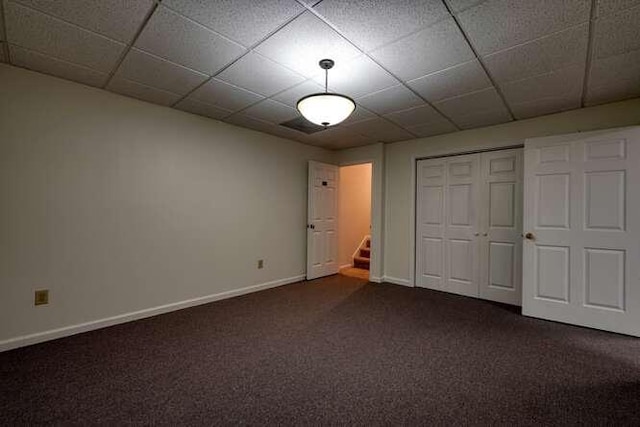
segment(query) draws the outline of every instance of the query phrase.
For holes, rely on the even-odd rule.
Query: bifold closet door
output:
[[[416,286],[501,302],[520,305],[521,299],[522,149],[513,149],[479,154],[465,155],[419,161],[417,167]]]
[[[523,149],[513,149],[481,153],[482,189],[481,199],[480,256],[480,298],[521,306],[522,259]]]
[[[478,206],[480,194],[479,155],[467,155],[447,158],[431,159],[418,162],[417,191],[417,229],[416,286],[470,296],[478,296],[478,223],[479,217]]]

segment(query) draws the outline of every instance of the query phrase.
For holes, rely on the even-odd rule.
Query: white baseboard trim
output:
[[[0,341],[0,352],[77,334],[158,315],[178,310],[251,293],[293,283],[304,280],[305,274],[273,281],[224,292],[172,303],[164,305],[118,315],[102,319],[31,334]]]
[[[406,279],[402,279],[388,276],[383,276],[383,282],[387,282],[393,284],[410,287],[414,287],[410,282],[410,281]]]
[[[383,282],[383,278],[379,277],[373,276],[370,275],[369,280],[371,282],[377,283],[381,283]]]
[[[345,265],[341,265],[339,268],[340,270],[344,268],[349,268],[353,267],[353,264],[343,264]]]

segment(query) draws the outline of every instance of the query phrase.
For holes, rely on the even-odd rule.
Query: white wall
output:
[[[306,251],[306,214],[307,160],[332,161],[335,154],[331,152],[47,76],[0,64],[0,349],[55,336],[39,333],[264,283],[297,279],[304,274]],[[33,290],[39,288],[50,288],[50,305],[37,307],[33,305]],[[265,259],[265,268],[259,271],[255,266],[259,258]],[[31,334],[37,334],[23,342],[18,339]]]
[[[384,167],[385,163],[384,154],[384,145],[380,143],[370,145],[342,150],[336,153],[336,163],[342,166],[364,163],[372,163],[372,177],[371,244],[370,280],[376,282],[382,281],[383,269],[383,255],[384,236],[383,232],[384,214]]]
[[[339,244],[339,265],[344,266],[353,262],[352,256],[364,237],[370,234],[371,218],[371,183],[372,163],[361,164],[339,167],[339,210],[338,214],[339,234],[338,240]]]
[[[425,157],[488,148],[523,144],[525,139],[532,137],[564,134],[592,130],[628,126],[640,123],[640,98],[626,101],[561,113],[484,128],[385,145],[385,212],[384,279],[395,283],[411,285],[414,279],[415,209],[415,159]]]

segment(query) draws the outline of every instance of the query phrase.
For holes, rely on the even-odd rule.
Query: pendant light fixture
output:
[[[309,121],[320,126],[329,127],[337,124],[349,117],[356,107],[355,102],[347,96],[328,92],[328,70],[334,66],[334,61],[330,59],[324,59],[319,62],[320,67],[325,70],[325,92],[308,95],[300,99],[297,104],[298,111]]]

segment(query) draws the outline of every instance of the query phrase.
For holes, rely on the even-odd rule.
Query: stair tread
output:
[[[365,263],[369,263],[370,262],[370,258],[366,257],[356,256],[355,258],[354,256],[354,261]]]

